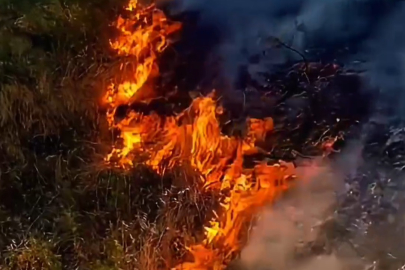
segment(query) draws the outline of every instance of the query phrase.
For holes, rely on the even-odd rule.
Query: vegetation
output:
[[[126,173],[111,170],[96,164],[101,161],[106,150],[103,141],[109,139],[98,103],[109,78],[109,71],[116,61],[109,50],[108,41],[114,34],[109,26],[124,5],[120,0],[67,1],[47,0],[0,0],[0,9],[0,209],[0,269],[156,269],[176,262],[168,260],[182,257],[184,239],[178,239],[181,234],[191,244],[200,236],[184,232],[192,232],[191,226],[201,226],[200,220],[205,220],[203,208],[210,200],[197,195],[196,190],[190,188],[185,192],[178,192],[171,186],[173,177],[164,181],[143,167]]]

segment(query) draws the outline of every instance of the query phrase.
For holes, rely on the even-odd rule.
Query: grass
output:
[[[184,178],[175,172],[162,180],[146,168],[138,168],[125,173],[96,165],[102,160],[106,142],[111,139],[97,105],[109,76],[109,71],[116,61],[108,48],[108,38],[114,34],[108,25],[115,17],[123,6],[122,1],[105,0],[89,1],[9,1],[1,0],[0,6],[0,141],[0,269],[161,269],[174,265],[185,256],[184,243],[190,244],[201,239],[201,235],[192,233],[201,230],[206,211],[214,201],[209,195],[204,199],[192,185],[186,190],[174,187],[177,181]]]

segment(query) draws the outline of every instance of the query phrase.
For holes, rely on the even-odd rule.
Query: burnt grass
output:
[[[119,59],[109,50],[108,41],[115,33],[109,25],[121,11],[125,1],[69,1],[6,2],[0,6],[0,169],[0,269],[167,269],[188,258],[184,246],[199,242],[202,237],[202,226],[218,203],[217,194],[201,194],[192,173],[181,167],[163,176],[159,176],[141,165],[125,172],[107,167],[102,161],[112,142],[112,136],[107,129],[103,109],[98,106],[105,87],[124,59]],[[279,72],[262,75],[268,83],[259,85],[242,70],[239,88],[251,90],[237,92],[246,98],[223,99],[226,110],[224,133],[238,136],[244,133],[243,120],[247,117],[275,117],[276,130],[261,147],[268,150],[273,149],[272,153],[258,155],[246,161],[246,166],[259,159],[298,161],[297,159],[321,154],[320,144],[322,140],[342,134],[355,137],[360,134],[360,123],[368,118],[371,98],[360,91],[362,87],[358,76],[345,74],[340,68],[330,65],[302,63],[294,66],[281,67]],[[161,60],[163,78],[156,83],[158,91],[178,89],[178,93],[170,98],[156,100],[148,106],[136,103],[130,108],[121,108],[121,118],[129,110],[169,114],[187,107],[191,100],[190,90],[222,86],[214,72],[205,74],[204,62],[218,38],[211,33],[211,43],[197,46],[193,13],[180,18],[188,23],[183,38],[173,48],[169,48]],[[339,140],[335,146],[343,148],[345,141]]]

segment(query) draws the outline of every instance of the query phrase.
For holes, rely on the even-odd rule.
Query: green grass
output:
[[[105,0],[79,1],[23,1],[2,1],[0,6],[0,106],[0,269],[161,269],[174,265],[185,256],[184,243],[192,244],[202,236],[192,232],[201,231],[202,222],[206,220],[205,213],[213,201],[211,196],[204,198],[192,184],[186,193],[179,193],[172,185],[176,179],[184,179],[176,173],[163,177],[158,177],[146,168],[137,168],[129,172],[112,170],[100,165],[111,138],[98,105],[113,68],[119,61],[109,49],[108,40],[115,33],[109,26],[123,6],[122,1]]]

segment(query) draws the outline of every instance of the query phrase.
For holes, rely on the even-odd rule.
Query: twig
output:
[[[270,37],[271,39],[271,41],[273,41],[275,45],[280,45],[287,49],[292,51],[299,55],[302,59],[304,63],[304,74],[309,84],[309,82],[310,82],[308,77],[306,73],[308,70],[308,62],[306,58],[302,53],[290,46],[281,41],[279,38],[274,37]]]

